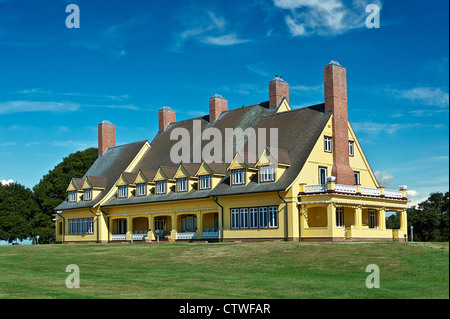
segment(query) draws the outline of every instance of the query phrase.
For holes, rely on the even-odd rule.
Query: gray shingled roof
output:
[[[215,196],[231,195],[258,192],[281,191],[286,190],[298,175],[330,117],[332,113],[325,113],[323,104],[293,110],[275,114],[276,109],[269,109],[268,102],[262,103],[223,112],[215,122],[208,122],[208,116],[171,123],[166,130],[158,133],[152,142],[150,150],[145,154],[133,172],[137,174],[140,169],[155,171],[161,166],[170,179],[178,167],[180,163],[172,163],[170,157],[170,149],[178,140],[170,140],[170,133],[177,128],[187,128],[192,138],[193,124],[194,119],[200,121],[202,131],[207,128],[212,127],[219,129],[225,137],[225,128],[233,128],[240,127],[244,130],[249,127],[257,128],[266,128],[268,133],[270,128],[278,128],[278,147],[281,151],[280,156],[283,162],[287,162],[290,166],[276,183],[258,183],[256,172],[249,185],[235,186],[230,186],[230,173],[224,170],[228,165],[213,163],[207,165],[214,170],[219,170],[225,174],[220,184],[212,190],[193,190],[187,193],[168,192],[167,194],[157,195],[151,194],[144,197],[137,197],[133,196],[123,199],[112,197],[103,206],[110,206],[193,199]],[[191,161],[192,157],[192,148],[194,143],[199,143],[203,146],[210,142],[197,139],[191,143]],[[269,134],[266,134],[266,145],[270,146]]]
[[[83,177],[83,179],[89,177],[98,186],[104,186],[104,190],[92,201],[79,201],[75,203],[70,203],[67,198],[59,205],[54,210],[63,210],[83,208],[92,207],[100,201],[115,184],[122,173],[136,156],[143,146],[148,141],[137,142],[109,148],[107,150],[103,155],[99,156]]]

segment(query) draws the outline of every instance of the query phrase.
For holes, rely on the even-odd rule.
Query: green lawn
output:
[[[389,242],[367,243],[311,243],[265,242],[261,243],[219,243],[215,244],[193,243],[136,244],[5,246],[0,246],[0,298],[201,298],[449,298],[449,243],[411,243]],[[68,274],[65,270],[68,264],[77,264],[80,270],[80,288],[67,289],[65,283]],[[368,264],[377,264],[380,270],[380,288],[367,289],[365,283],[368,274],[365,270]]]

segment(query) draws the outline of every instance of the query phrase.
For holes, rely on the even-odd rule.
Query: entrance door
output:
[[[196,215],[183,215],[182,218],[182,232],[194,232],[196,231],[197,221]]]
[[[154,221],[155,223],[155,230],[163,231],[164,235],[167,231],[167,217],[165,216],[161,216],[163,217],[155,217]]]
[[[126,234],[127,228],[127,220],[125,219],[117,219],[117,234]]]

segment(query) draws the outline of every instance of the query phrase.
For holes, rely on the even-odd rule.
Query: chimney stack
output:
[[[220,113],[228,110],[228,101],[220,95],[216,94],[214,96],[209,99],[209,121],[212,122],[216,120],[219,117]]]
[[[98,154],[102,156],[107,149],[107,148],[116,146],[115,145],[115,126],[110,122],[105,120],[98,124]]]
[[[336,184],[354,185],[355,181],[353,169],[349,166],[348,125],[347,96],[346,69],[336,61],[332,61],[324,67],[324,84],[325,106],[325,112],[333,112],[332,129],[332,143],[333,161],[332,176],[336,176]]]
[[[288,103],[289,103],[289,86],[287,82],[285,81],[280,77],[276,76],[273,80],[269,82],[269,106],[270,108],[275,107],[277,106],[279,102],[282,97],[285,97]]]
[[[159,127],[159,131],[164,131],[169,124],[173,122],[176,122],[176,114],[174,110],[167,106],[165,106],[159,110],[158,113]]]

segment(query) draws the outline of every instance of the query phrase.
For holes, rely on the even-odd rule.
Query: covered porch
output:
[[[192,211],[174,212],[173,213],[161,212],[151,212],[143,214],[139,214],[113,215],[109,217],[109,242],[118,242],[139,241],[143,242],[164,241],[188,240],[188,241],[201,239],[208,240],[219,240],[219,215],[216,211],[202,210],[196,211]]]

